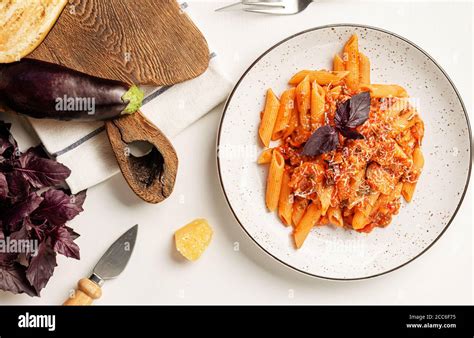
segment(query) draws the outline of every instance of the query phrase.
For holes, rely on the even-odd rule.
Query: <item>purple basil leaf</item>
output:
[[[21,168],[16,168],[16,170],[22,173],[24,177],[28,180],[33,187],[40,188],[58,185],[64,181],[70,174],[70,170],[65,166],[55,160],[37,157],[34,152],[29,152],[22,155],[19,160]]]
[[[31,217],[35,219],[46,219],[53,225],[57,226],[62,225],[68,221],[71,220],[83,210],[82,205],[86,195],[85,191],[81,192],[76,195],[69,196],[63,190],[49,189],[42,194],[43,200],[39,207]]]
[[[53,236],[54,250],[58,253],[70,258],[80,259],[79,246],[72,240],[74,240],[69,231],[66,227],[59,226],[61,227],[57,227],[52,235]]]
[[[82,190],[74,195],[74,204],[76,204],[78,206],[82,207],[84,202],[85,202],[86,197],[87,193],[87,190]]]
[[[9,237],[11,238],[9,239],[20,240],[28,240],[30,239],[29,236],[28,226],[24,223],[19,230],[16,231],[11,233]]]
[[[336,112],[334,120],[335,124],[337,128],[344,128],[346,125],[350,115],[350,98],[342,103],[339,103],[337,106]]]
[[[364,136],[361,134],[356,130],[354,129],[345,128],[341,129],[338,129],[341,134],[345,137],[351,139],[364,139]]]
[[[7,265],[0,265],[0,290],[9,291],[15,294],[27,293],[30,296],[39,296],[35,289],[31,286],[26,277],[26,268],[18,263],[14,262]]]
[[[354,128],[362,124],[368,119],[370,110],[371,100],[369,92],[363,92],[358,94],[351,97],[350,102],[350,112],[349,117],[344,127],[350,128]]]
[[[48,155],[45,150],[43,146],[41,144],[33,147],[31,147],[24,153],[26,154],[30,154],[37,157],[49,159]]]
[[[17,254],[7,253],[0,253],[0,268],[9,264],[11,264],[16,260]]]
[[[363,135],[356,131],[354,128],[364,123],[369,117],[371,100],[369,92],[363,92],[353,96],[342,103],[338,104],[334,121],[335,121],[336,129],[345,137],[351,139],[362,139]]]
[[[3,155],[3,157],[10,158],[12,154],[14,154],[17,150],[17,143],[10,132],[11,124],[0,121],[0,155]]]
[[[20,221],[31,214],[35,209],[37,209],[43,200],[43,197],[39,196],[34,192],[31,192],[25,200],[18,202],[12,206],[3,219],[3,226],[10,230],[10,231],[14,231],[15,225]]]
[[[39,295],[41,288],[42,290],[53,274],[54,270],[57,265],[56,260],[56,254],[53,249],[50,245],[48,241],[40,243],[37,254],[31,259],[30,263],[26,272],[26,276],[31,285],[34,287]]]
[[[0,171],[0,200],[4,200],[7,197],[8,193],[8,184],[6,178],[6,176],[2,173]]]
[[[67,226],[64,226],[69,232],[72,239],[74,240],[80,237],[80,236],[81,235],[76,232],[71,228]]]
[[[4,173],[5,174],[13,171],[14,170],[14,166],[16,161],[11,159],[5,158],[5,157],[0,155],[0,171]]]
[[[339,144],[339,138],[336,129],[329,125],[325,125],[317,129],[310,137],[303,148],[302,155],[309,156],[317,156],[323,153],[326,153],[336,149]]]
[[[30,185],[20,172],[15,171],[8,173],[7,172],[6,176],[9,192],[9,196],[11,200],[11,203],[15,203],[26,198],[30,193]]]
[[[11,233],[9,237],[10,237],[10,239],[18,241],[19,240],[38,240],[31,237],[30,234],[31,227],[27,217],[23,222],[23,225],[16,231]],[[25,261],[27,262],[31,256],[32,257],[35,253],[35,247],[26,247],[24,251],[21,253],[25,258],[26,256]]]
[[[29,232],[30,233],[30,237],[36,239],[40,241],[44,240],[46,236],[45,231],[46,233],[49,227],[50,227],[46,219],[42,219],[41,222],[35,221],[37,222],[33,222],[30,217],[26,217],[23,221],[23,224]]]
[[[9,252],[5,253],[0,253],[0,270],[5,267],[9,266],[15,263],[16,262],[19,255],[18,253],[12,253]]]

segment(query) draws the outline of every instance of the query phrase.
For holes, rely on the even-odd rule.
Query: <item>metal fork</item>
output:
[[[244,11],[252,12],[257,13],[279,15],[290,15],[298,13],[304,10],[314,0],[281,0],[277,1],[253,0],[244,0],[215,10],[220,11],[240,4],[244,6]]]

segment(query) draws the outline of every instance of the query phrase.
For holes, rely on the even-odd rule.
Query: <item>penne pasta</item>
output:
[[[319,207],[316,203],[311,203],[308,207],[306,211],[298,224],[295,229],[293,233],[295,244],[298,249],[301,248],[308,235],[310,231],[316,224],[319,220],[321,215],[321,211]]]
[[[324,124],[325,116],[325,92],[323,88],[314,80],[312,84],[311,97],[310,113],[311,121],[311,130],[316,130],[320,126]]]
[[[346,78],[346,82],[349,88],[354,91],[358,90],[359,86],[359,58],[358,41],[358,37],[354,33],[344,47],[344,58],[346,69],[349,73]]]
[[[283,223],[283,224],[291,226],[292,222],[293,200],[292,190],[289,185],[290,179],[290,174],[285,170],[283,174],[282,183],[279,199],[278,208],[278,213],[279,217]]]
[[[322,86],[327,85],[334,85],[339,84],[347,75],[348,77],[349,72],[344,70],[342,71],[312,71],[309,75],[311,83],[312,81],[316,81],[318,84]]]
[[[365,84],[361,86],[361,90],[366,91],[370,91],[371,98],[378,98],[399,97],[408,97],[406,90],[402,87],[398,85],[392,84],[373,84],[367,85]]]
[[[302,82],[307,75],[311,84],[315,81],[320,85],[338,84],[343,79],[350,73],[343,69],[340,71],[336,71],[314,70],[303,70],[299,72],[292,77],[289,82],[290,85],[297,85]]]
[[[293,75],[289,81],[291,87],[283,91],[280,99],[268,88],[258,133],[265,148],[258,157],[257,164],[269,164],[265,196],[266,209],[275,211],[283,224],[293,226],[293,237],[296,247],[300,249],[314,226],[332,224],[338,227],[349,227],[358,232],[369,233],[376,227],[386,227],[400,210],[402,196],[408,203],[412,200],[416,185],[424,164],[423,155],[420,148],[424,133],[424,124],[403,87],[395,84],[371,84],[371,66],[369,58],[359,51],[357,35],[352,35],[343,48],[342,56],[335,54],[333,60],[333,70],[302,70]],[[268,147],[272,141],[279,143],[275,148]]]
[[[412,183],[407,182],[403,183],[402,191],[402,195],[404,198],[406,202],[411,202],[416,186],[416,183]]]
[[[363,53],[359,53],[359,83],[362,85],[369,85],[370,83],[370,61],[368,57],[364,54]]]
[[[318,194],[319,200],[321,204],[321,214],[322,216],[326,215],[326,213],[331,203],[332,196],[334,189],[334,185],[329,185],[331,186],[323,186],[319,189],[318,190]]]
[[[304,214],[309,203],[310,202],[306,199],[300,198],[295,198],[293,206],[292,217],[292,222],[295,227],[300,221]]]
[[[301,83],[305,78],[307,76],[311,73],[311,70],[302,70],[293,75],[293,77],[289,80],[288,84],[293,85],[297,85]]]
[[[350,179],[349,195],[348,202],[348,208],[351,209],[360,201],[360,196],[358,195],[358,191],[361,185],[364,181],[365,176],[366,174],[366,170],[365,166],[361,170],[357,171],[355,175]]]
[[[364,208],[361,209],[362,213],[363,213],[367,216],[370,215],[372,209],[375,204],[375,203],[380,195],[380,192],[376,191],[371,191],[367,198],[367,202]]]
[[[371,210],[370,215],[372,217],[377,213],[387,213],[387,205],[391,202],[395,200],[399,199],[402,189],[402,187],[403,183],[399,182],[388,194],[384,195],[385,194],[380,194],[377,200]]]
[[[336,71],[345,71],[345,67],[343,59],[338,55],[340,54],[335,54],[333,61],[333,70]]]
[[[325,216],[321,216],[319,220],[316,224],[316,225],[321,226],[325,225],[329,225],[329,220],[327,216],[328,215],[323,215]]]
[[[377,200],[380,195],[380,192],[372,192],[367,198],[367,200],[365,204],[362,208],[357,208],[357,209],[354,213],[354,215],[352,221],[352,227],[356,230],[364,228],[370,221],[370,218],[369,218],[371,211]]]
[[[277,208],[279,199],[284,169],[285,161],[279,150],[274,150],[272,153],[272,158],[270,163],[269,172],[267,179],[266,200],[266,204],[269,211],[273,211]]]
[[[343,227],[344,223],[342,215],[341,208],[337,207],[329,207],[327,211],[327,215],[329,223],[340,227]]]
[[[299,114],[297,110],[298,109],[293,109],[291,113],[291,116],[287,127],[284,131],[283,136],[282,134],[282,139],[285,139],[293,133],[298,126],[299,124]]]
[[[307,75],[298,85],[295,92],[297,107],[299,115],[299,123],[305,130],[310,130],[310,118],[309,114],[311,99],[311,93],[309,77]]]
[[[424,123],[418,115],[414,116],[415,124],[411,129],[412,134],[415,138],[417,141],[417,143],[420,147],[422,142],[424,134]]]
[[[272,140],[276,140],[280,139],[285,131],[289,125],[290,119],[295,108],[295,87],[287,90],[283,93],[281,97],[279,109],[272,136]]]
[[[265,106],[262,117],[259,129],[259,135],[262,142],[265,147],[268,147],[271,139],[277,116],[279,108],[279,101],[271,89],[268,89],[266,99]]]
[[[413,157],[413,170],[420,172],[424,166],[424,157],[419,147],[414,148]],[[404,198],[407,202],[411,202],[416,186],[416,182],[404,182],[403,185],[401,193]]]
[[[369,222],[369,217],[365,215],[364,214],[364,213],[360,211],[356,211],[353,216],[352,221],[352,228],[356,230],[361,229],[363,229]]]
[[[257,161],[258,164],[267,164],[271,162],[272,157],[272,153],[274,148],[266,148],[260,155]]]
[[[407,109],[409,108],[409,104],[408,99],[404,98],[392,98],[388,103],[387,108],[384,113],[384,119],[387,120],[392,120],[396,119],[399,115]]]
[[[390,135],[395,136],[410,128],[416,124],[417,120],[417,119],[412,117],[414,117],[414,112],[410,111],[407,112],[401,115],[396,118],[392,125],[392,130]]]

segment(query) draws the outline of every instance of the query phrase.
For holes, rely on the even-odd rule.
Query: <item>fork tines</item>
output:
[[[278,1],[274,2],[262,1],[251,1],[245,0],[241,2],[243,3],[242,4],[250,7],[244,7],[244,11],[257,13],[272,14],[279,14],[285,9],[285,5],[284,2]]]

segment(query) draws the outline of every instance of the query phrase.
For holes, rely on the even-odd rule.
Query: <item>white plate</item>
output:
[[[355,25],[332,25],[312,29],[292,36],[272,47],[255,61],[236,84],[225,106],[218,137],[218,165],[220,178],[224,193],[236,218],[248,235],[266,252],[284,264],[298,271],[317,277],[342,280],[370,278],[392,271],[414,260],[435,243],[452,221],[463,199],[469,180],[471,166],[470,129],[467,115],[460,96],[448,76],[428,54],[411,42],[395,34],[377,28]],[[332,58],[343,46],[352,33],[358,33],[360,49],[370,58],[372,66],[372,83],[394,83],[404,86],[411,96],[418,99],[420,113],[425,123],[425,136],[422,148],[425,158],[425,166],[416,190],[413,201],[409,204],[403,203],[399,213],[388,227],[375,229],[369,235],[330,226],[313,228],[301,250],[295,250],[290,235],[292,230],[283,226],[275,213],[268,213],[265,208],[264,197],[267,166],[258,166],[255,161],[262,149],[257,137],[257,132],[266,89],[270,87],[278,94],[287,88],[287,80],[300,69],[331,69]]]

